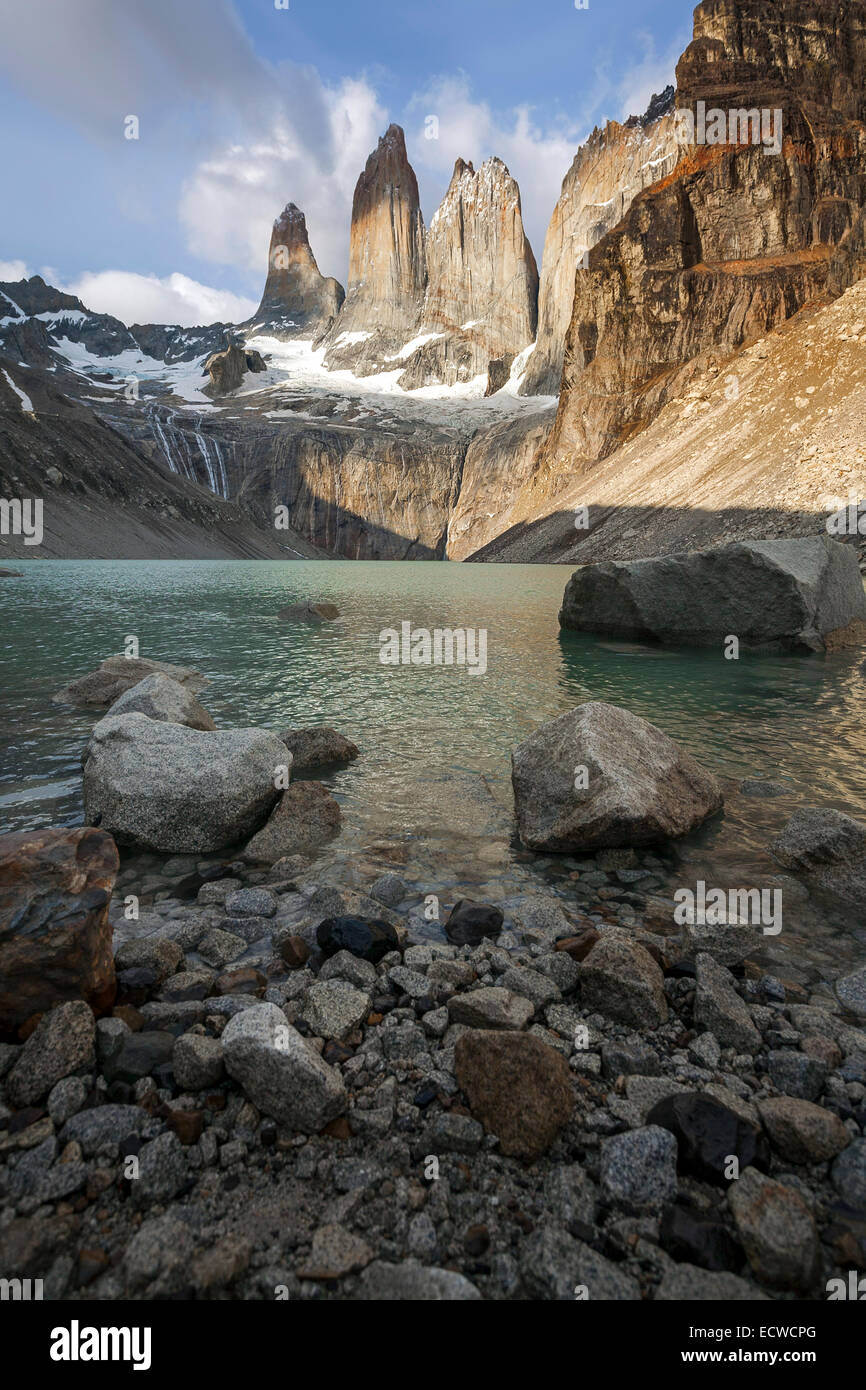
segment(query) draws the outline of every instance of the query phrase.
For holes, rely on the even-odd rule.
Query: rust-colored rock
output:
[[[535,1160],[548,1149],[571,1115],[574,1101],[568,1065],[564,1056],[537,1038],[525,1033],[482,1030],[471,1030],[458,1039],[455,1051],[455,1068],[457,1079],[469,1102],[472,1115],[499,1137],[501,1153],[528,1160]]]
[[[115,999],[115,977],[108,907],[119,864],[117,848],[111,836],[97,829],[79,827],[18,832],[0,837],[0,1032],[12,1034],[29,1018],[64,1000],[84,999],[98,1013],[109,1011]]]
[[[596,942],[601,939],[600,934],[595,928],[588,928],[577,936],[560,939],[555,945],[556,950],[564,951],[568,954],[577,962],[582,962],[592,949]]]
[[[311,955],[310,946],[298,935],[291,935],[281,942],[279,952],[286,965],[292,970],[302,969]]]

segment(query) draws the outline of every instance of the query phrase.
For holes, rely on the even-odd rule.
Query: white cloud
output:
[[[199,164],[184,186],[180,208],[190,250],[207,260],[245,267],[265,276],[271,225],[285,205],[292,200],[305,213],[311,246],[323,275],[334,275],[345,284],[352,199],[358,176],[388,122],[372,88],[362,79],[346,80],[336,89],[321,87],[328,132],[318,151],[307,143],[285,110],[268,128],[268,135],[255,141],[227,143]],[[324,157],[323,150],[333,150],[333,158]]]
[[[163,278],[118,270],[84,272],[70,284],[63,286],[64,290],[79,297],[87,307],[96,312],[111,314],[125,323],[157,323],[193,326],[219,322],[240,322],[251,316],[257,306],[257,302],[200,283],[177,272]]]
[[[0,281],[5,282],[13,282],[28,278],[29,274],[26,264],[23,260],[17,259],[18,260],[4,261],[0,260]]]
[[[524,226],[540,265],[547,224],[560,193],[562,181],[586,132],[573,124],[544,131],[533,120],[531,109],[526,104],[514,108],[504,117],[495,113],[485,101],[474,101],[465,75],[440,77],[412,99],[409,110],[410,122],[407,137],[410,157],[418,175],[427,221],[443,197],[457,157],[472,161],[476,167],[493,154],[503,160],[520,186]],[[432,140],[425,135],[425,122],[431,114],[438,118],[438,138]]]

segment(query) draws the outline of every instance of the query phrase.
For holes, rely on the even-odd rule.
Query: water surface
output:
[[[50,695],[137,636],[142,655],[199,668],[211,680],[201,697],[219,726],[256,725],[280,728],[329,723],[358,744],[363,754],[353,765],[321,776],[343,805],[345,829],[322,858],[322,875],[368,877],[370,866],[393,866],[430,889],[454,883],[495,898],[552,886],[567,897],[569,861],[533,858],[520,850],[511,832],[510,751],[539,724],[590,698],[615,702],[659,725],[727,783],[727,814],[682,845],[672,883],[686,884],[700,876],[715,884],[760,885],[779,873],[765,846],[797,805],[828,805],[866,819],[866,740],[862,654],[725,659],[720,652],[666,651],[559,632],[556,614],[569,571],[561,567],[368,562],[116,561],[23,561],[24,578],[0,582],[0,823],[4,830],[81,822],[80,754],[96,715],[52,703]],[[784,934],[772,949],[830,975],[863,951],[860,914],[803,902],[791,887]],[[466,668],[381,665],[379,633],[407,621],[415,628],[484,628],[487,633],[487,672],[471,676]],[[306,599],[333,601],[342,612],[339,621],[316,627],[276,620],[280,607]],[[736,789],[743,778],[769,779],[784,786],[783,796],[767,800],[741,796]]]

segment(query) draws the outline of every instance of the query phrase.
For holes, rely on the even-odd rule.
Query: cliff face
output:
[[[261,302],[250,327],[281,339],[316,337],[329,328],[335,319],[345,298],[344,289],[333,277],[322,277],[310,246],[304,213],[290,202],[273,224],[268,263],[269,268]]]
[[[519,189],[502,160],[490,158],[476,171],[471,163],[458,160],[445,198],[431,221],[427,239],[427,288],[416,335],[430,339],[411,355],[399,384],[407,389],[437,382],[452,384],[487,372],[491,360],[509,362],[536,337],[538,274],[535,259],[523,227]]]
[[[420,207],[417,181],[407,155],[403,130],[392,124],[369,158],[356,186],[353,202],[348,286],[344,304],[326,339],[326,364],[332,368],[350,368],[358,374],[386,369],[384,357],[399,350],[412,336],[422,307],[427,282],[424,222]]]
[[[747,539],[825,534],[829,514],[853,495],[860,499],[866,465],[866,406],[862,385],[862,364],[866,341],[866,282],[865,278],[828,305],[809,307],[728,362],[721,361],[699,373],[686,391],[666,405],[648,428],[587,472],[562,480],[563,490],[531,516],[507,515],[502,533],[472,558],[502,562],[556,562],[573,566],[599,560],[636,559]],[[860,537],[861,554],[866,562],[866,537]]]
[[[596,128],[577,153],[564,181],[545,239],[539,297],[537,344],[528,364],[521,395],[555,395],[559,392],[567,333],[574,297],[575,276],[587,251],[620,222],[637,194],[668,175],[677,163],[678,153],[673,87],[669,88],[652,102],[645,116],[632,118],[624,124],[609,121],[603,129]]]
[[[578,278],[566,345],[561,397],[556,423],[532,484],[536,496],[554,494],[565,475],[579,474],[649,423],[665,402],[680,391],[708,353],[732,354],[851,276],[862,255],[866,175],[866,127],[863,123],[866,62],[866,2],[850,0],[831,6],[802,0],[709,0],[695,10],[695,38],[677,67],[679,122],[691,140],[670,176],[637,197],[622,221],[589,254],[589,270]],[[744,144],[728,119],[724,143],[710,143],[700,123],[714,107],[728,113],[755,109],[766,113],[767,144]]]

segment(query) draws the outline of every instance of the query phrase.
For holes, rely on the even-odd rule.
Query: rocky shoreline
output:
[[[315,842],[287,856],[279,807],[269,815],[266,854],[141,851],[119,855],[107,828],[34,831],[0,837],[0,1026],[0,1277],[43,1279],[47,1299],[668,1300],[831,1298],[866,1261],[866,969],[810,988],[758,965],[761,930],[674,925],[663,847],[636,842],[578,852],[563,841],[598,831],[599,815],[545,819],[533,791],[533,760],[556,767],[558,728],[567,724],[569,769],[577,737],[599,758],[634,739],[659,778],[643,811],[676,836],[719,807],[715,780],[647,723],[608,706],[588,705],[540,729],[515,753],[515,793],[529,837],[554,839],[574,885],[568,901],[542,892],[508,904],[462,902],[459,888],[432,897],[397,875],[357,864],[342,883],[320,872]],[[126,670],[114,658],[62,695],[111,708],[89,747],[125,720],[206,740],[223,739],[197,697],[204,679],[182,668]],[[799,812],[775,849],[792,874],[811,875],[850,896],[862,881],[863,827],[836,812]],[[278,741],[297,772],[360,753],[333,731],[302,731]],[[322,811],[314,782],[298,781],[288,831]],[[325,816],[312,840],[320,843],[339,828]]]

